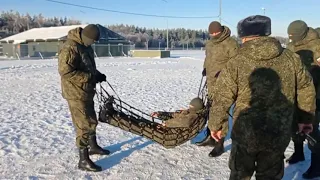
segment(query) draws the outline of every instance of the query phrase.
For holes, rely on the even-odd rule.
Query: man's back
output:
[[[235,100],[236,105],[233,116],[234,122],[232,133],[232,139],[237,142],[247,147],[248,151],[265,150],[269,149],[273,150],[277,149],[282,150],[286,148],[290,140],[291,134],[291,127],[295,105],[296,97],[300,109],[308,113],[314,112],[314,102],[315,94],[310,75],[302,64],[300,59],[292,52],[282,48],[280,43],[276,39],[269,37],[262,37],[246,42],[240,50],[238,55],[230,60],[218,79],[214,88],[214,102],[217,106],[213,106],[216,118],[216,120],[211,122],[213,127],[219,127],[218,123],[227,118],[226,107],[231,105]]]

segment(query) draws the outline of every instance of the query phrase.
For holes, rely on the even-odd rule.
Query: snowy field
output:
[[[97,126],[98,143],[112,152],[110,156],[91,156],[92,160],[103,167],[104,171],[97,173],[84,172],[77,169],[78,156],[75,144],[75,135],[66,101],[61,97],[60,82],[57,68],[57,60],[25,60],[21,61],[0,61],[0,120],[1,124],[0,133],[0,179],[95,179],[121,180],[126,179],[212,179],[217,180],[228,179],[229,175],[228,161],[230,150],[231,140],[229,139],[225,142],[226,152],[218,158],[208,158],[211,147],[198,147],[192,144],[202,138],[204,134],[200,134],[193,140],[173,149],[166,149],[156,143],[105,124],[101,123]],[[97,60],[97,69],[106,74],[107,78],[122,99],[148,113],[159,110],[174,110],[187,107],[188,102],[197,95],[201,77],[202,66],[204,57],[204,51],[177,51],[172,53],[172,58],[163,59],[151,58],[101,58]],[[284,180],[302,179],[301,175],[309,167],[310,159],[310,152],[306,146],[306,161],[293,166],[286,165]],[[293,148],[292,142],[286,152],[286,158],[291,155]]]

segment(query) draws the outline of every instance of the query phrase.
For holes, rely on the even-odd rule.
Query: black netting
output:
[[[197,118],[191,126],[187,128],[171,128],[159,126],[164,119],[154,118],[148,114],[124,102],[118,97],[111,96],[101,85],[99,94],[97,92],[100,105],[99,106],[99,121],[106,123],[132,133],[148,138],[158,143],[167,148],[171,148],[180,145],[193,138],[205,127],[208,113],[208,105],[206,87],[206,82],[203,88],[201,84],[200,86],[199,95],[204,101],[206,108],[198,114]],[[109,83],[108,84],[113,91],[113,89]]]

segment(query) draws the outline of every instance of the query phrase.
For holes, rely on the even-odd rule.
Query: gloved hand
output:
[[[202,72],[202,76],[206,76],[206,68],[204,68]]]
[[[100,83],[104,81],[106,81],[106,75],[104,74],[97,74],[96,76],[96,80],[99,84]]]

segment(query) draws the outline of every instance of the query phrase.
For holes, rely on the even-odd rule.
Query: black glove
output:
[[[206,76],[206,68],[204,68],[202,72],[202,76]]]
[[[104,81],[106,81],[106,75],[102,74],[97,74],[96,76],[96,80],[99,84],[100,83]]]

